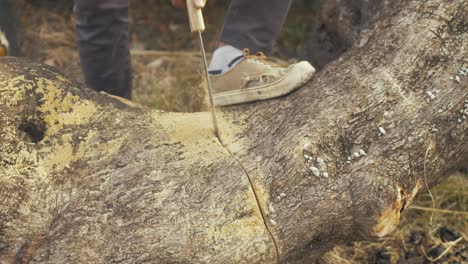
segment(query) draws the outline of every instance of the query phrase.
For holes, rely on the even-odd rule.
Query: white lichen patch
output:
[[[358,153],[362,156],[367,156],[367,154],[363,149],[359,149]]]
[[[378,127],[379,133],[381,136],[386,135],[387,132],[386,131],[383,127],[379,127],[379,129]]]
[[[434,100],[436,97],[432,91],[426,91],[426,94],[430,100]]]
[[[268,207],[270,214],[274,214],[275,212],[275,210],[272,203],[270,203]]]
[[[468,74],[468,68],[464,67],[462,67],[458,72],[459,75],[462,76],[467,76]]]
[[[461,116],[457,119],[458,123],[462,123],[467,119],[468,115],[468,100],[465,100],[465,102],[463,108],[459,110],[460,115]]]
[[[321,176],[320,175],[320,171],[317,167],[313,167],[313,166],[309,168],[312,173],[317,177]]]
[[[351,153],[351,155],[347,157],[347,161],[345,161],[349,164],[354,160],[362,159],[362,158],[367,156],[367,154],[363,149],[359,149],[355,151]]]
[[[317,166],[320,170],[323,170],[327,168],[327,166],[325,162],[322,158],[318,157],[317,158],[316,160]]]
[[[459,76],[457,75],[453,76],[452,76],[449,78],[455,82],[460,83],[461,83],[461,80]]]

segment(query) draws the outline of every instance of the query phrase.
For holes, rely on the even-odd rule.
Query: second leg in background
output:
[[[231,45],[240,49],[249,48],[254,53],[262,51],[267,54],[271,51],[273,43],[279,34],[286,20],[292,0],[232,0],[229,6],[224,22],[220,40],[224,43]]]

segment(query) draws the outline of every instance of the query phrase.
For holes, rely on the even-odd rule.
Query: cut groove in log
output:
[[[276,263],[280,262],[279,261],[279,256],[280,252],[278,246],[278,242],[277,242],[275,237],[270,229],[268,224],[267,223],[267,218],[265,212],[269,211],[264,207],[262,207],[262,203],[260,202],[261,197],[259,193],[255,188],[255,186],[252,179],[247,170],[244,166],[240,160],[236,159],[235,155],[227,148],[225,146],[223,142],[221,140],[221,143],[223,146],[229,153],[238,163],[242,168],[248,180],[254,196],[257,203],[258,208],[262,217],[263,222],[265,225],[265,227],[269,234],[273,243],[275,249],[276,257]]]

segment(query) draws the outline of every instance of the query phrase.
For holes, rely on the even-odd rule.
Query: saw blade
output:
[[[208,67],[207,62],[206,55],[203,42],[202,33],[201,31],[198,31],[198,35],[199,41],[202,57],[205,74],[206,83],[207,85],[207,89],[209,97],[209,101],[211,109],[212,118],[214,133],[217,138],[220,139],[219,134],[218,122],[217,120],[216,111],[213,99],[212,88],[211,84],[210,75],[208,71]]]

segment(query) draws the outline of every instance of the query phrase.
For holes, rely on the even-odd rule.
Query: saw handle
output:
[[[205,30],[205,25],[202,13],[202,10],[195,7],[193,0],[187,0],[186,5],[187,3],[187,7],[190,25],[191,31],[192,33],[199,32],[204,32]]]

